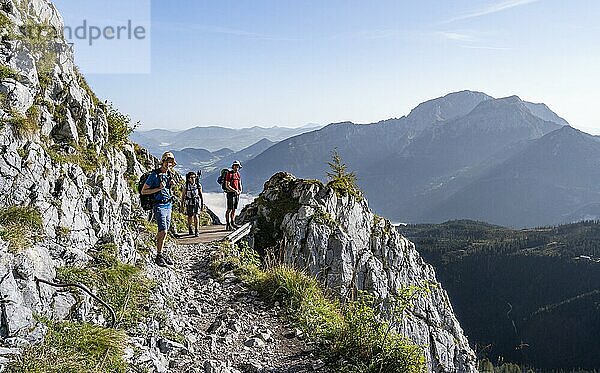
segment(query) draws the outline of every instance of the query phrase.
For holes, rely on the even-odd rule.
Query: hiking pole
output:
[[[55,283],[36,277],[34,279],[39,288],[39,283],[43,283],[51,286],[59,288],[72,287],[76,287],[82,290],[88,294],[94,299],[96,300],[109,310],[111,318],[111,322],[110,327],[113,328],[116,323],[116,315],[112,307],[105,302],[101,299],[91,292],[91,290],[84,285],[77,283],[64,283],[66,284]]]

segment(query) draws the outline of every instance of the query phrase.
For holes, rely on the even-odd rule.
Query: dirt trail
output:
[[[314,355],[314,346],[302,339],[300,333],[278,316],[282,312],[279,307],[266,304],[257,293],[244,284],[232,273],[226,274],[222,282],[215,279],[210,269],[210,262],[217,243],[188,245],[173,245],[170,251],[176,265],[168,269],[153,267],[148,272],[159,282],[155,296],[156,306],[162,309],[165,319],[158,326],[156,322],[149,324],[150,331],[154,328],[163,338],[157,340],[156,344],[168,361],[168,372],[210,372],[221,373],[248,372],[304,372],[325,371],[324,363]],[[165,337],[164,324],[174,331],[180,338]],[[175,343],[176,338],[181,344]]]

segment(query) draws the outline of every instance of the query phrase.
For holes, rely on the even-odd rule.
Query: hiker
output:
[[[240,162],[236,160],[232,165],[232,170],[227,172],[225,179],[225,188],[227,199],[226,224],[226,230],[234,230],[240,228],[235,223],[235,213],[238,206],[240,194],[242,193],[242,186],[241,177],[238,170],[242,167]]]
[[[198,179],[199,179],[197,174],[193,172],[188,172],[186,175],[186,182],[181,194],[181,207],[185,212],[188,218],[188,230],[190,237],[193,233],[195,237],[198,237],[199,223],[199,219],[198,214],[204,209],[204,205],[202,193],[202,187]]]
[[[160,266],[173,265],[172,260],[163,251],[165,238],[171,224],[171,218],[173,198],[171,190],[173,167],[177,164],[174,155],[170,152],[166,152],[162,155],[161,162],[161,167],[150,173],[141,191],[142,195],[154,194],[154,199],[153,214],[156,220],[158,227],[156,238],[157,255],[155,259],[155,263]]]

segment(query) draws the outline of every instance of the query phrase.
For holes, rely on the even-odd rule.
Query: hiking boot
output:
[[[196,237],[198,237],[199,236],[198,229],[196,229],[194,235]]]
[[[190,226],[189,225],[188,230],[190,237],[193,233],[192,232],[192,227]]]
[[[167,265],[166,261],[165,261],[163,256],[161,255],[157,255],[155,259],[155,262],[158,266],[162,267],[166,267]]]
[[[234,231],[235,230],[236,230],[240,228],[241,227],[234,223],[231,223],[231,225]]]
[[[166,254],[162,254],[162,257],[165,263],[170,266],[174,264],[170,257]]]
[[[231,224],[227,223],[226,227],[226,231],[231,231],[232,229],[232,228]]]

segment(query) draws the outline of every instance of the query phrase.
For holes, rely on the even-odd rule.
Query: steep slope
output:
[[[577,211],[586,207],[600,202],[600,142],[598,138],[584,133],[569,126],[565,126],[531,143],[523,150],[508,160],[490,170],[484,175],[434,208],[422,218],[426,221],[441,221],[456,217],[469,217],[509,226],[527,226],[553,224],[568,222]]]
[[[343,195],[338,196],[334,190],[317,182],[298,179],[287,173],[277,173],[265,185],[265,189],[256,200],[242,211],[240,220],[253,223],[252,242],[255,248],[272,260],[278,260],[304,270],[316,277],[342,299],[354,296],[360,291],[366,291],[383,302],[383,307],[388,307],[394,296],[400,288],[412,285],[430,287],[430,293],[418,298],[396,327],[416,343],[425,346],[426,360],[430,371],[441,372],[475,372],[475,357],[455,316],[446,293],[437,281],[432,267],[425,263],[415,249],[413,244],[393,229],[389,222],[373,214],[369,209],[366,201]]]
[[[60,321],[68,316],[103,324],[102,309],[86,294],[77,296],[56,288],[36,283],[37,278],[52,281],[57,277],[57,267],[82,266],[91,261],[100,246],[117,248],[114,255],[124,261],[133,262],[137,256],[135,239],[137,234],[128,220],[134,218],[134,197],[127,183],[155,163],[154,159],[142,149],[136,148],[124,138],[119,138],[110,130],[126,129],[127,123],[121,121],[95,97],[76,68],[70,48],[62,38],[63,20],[52,4],[45,0],[13,1],[3,1],[0,11],[1,25],[0,63],[3,72],[0,81],[0,295],[1,302],[0,343],[5,346],[21,347],[40,342],[48,329],[39,319]],[[44,25],[45,35],[31,35],[31,25]],[[2,357],[0,367],[6,361]]]

